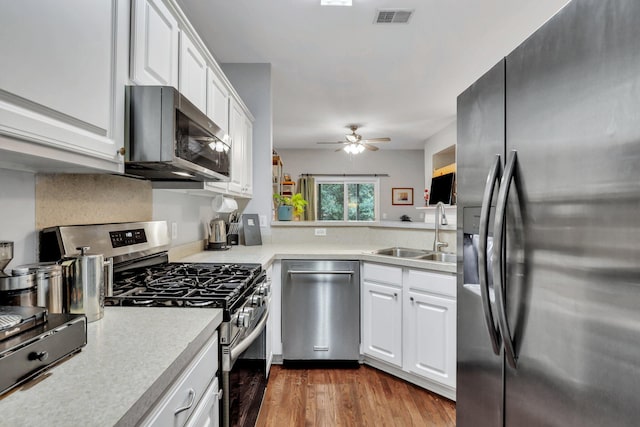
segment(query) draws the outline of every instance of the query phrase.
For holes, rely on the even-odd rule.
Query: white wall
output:
[[[244,209],[244,213],[256,213],[266,217],[266,226],[261,229],[263,235],[270,235],[270,226],[272,202],[271,172],[272,152],[272,115],[271,64],[257,63],[251,64],[247,63],[221,64],[223,71],[255,118],[253,125],[253,196]]]
[[[31,173],[0,169],[0,241],[14,241],[14,259],[8,266],[6,270],[25,263],[32,263],[37,261],[37,252],[38,236],[35,229],[35,175]]]
[[[383,150],[375,152],[366,151],[360,154],[351,156],[342,151],[310,149],[276,149],[283,160],[283,171],[290,174],[296,183],[301,173],[322,174],[389,174],[389,177],[380,178],[380,205],[381,219],[400,220],[400,216],[405,214],[409,216],[415,221],[421,221],[420,213],[414,207],[423,205],[424,157],[422,150]],[[414,188],[414,206],[392,206],[391,199],[392,187]]]
[[[432,160],[432,155],[446,148],[457,144],[457,122],[455,119],[451,124],[441,130],[441,131],[427,139],[425,143],[424,154],[424,178],[425,188],[430,189],[433,169]]]
[[[212,198],[195,196],[167,190],[153,190],[153,220],[164,220],[168,222],[171,231],[171,223],[176,223],[178,228],[178,234],[177,238],[172,240],[172,246],[184,244],[204,239],[208,237],[207,227],[214,214],[211,205]]]

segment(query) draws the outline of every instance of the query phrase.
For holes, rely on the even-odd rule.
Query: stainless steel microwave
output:
[[[127,86],[127,113],[128,119],[126,141],[125,174],[157,181],[167,181],[191,183],[201,181],[228,181],[230,176],[231,149],[224,131],[174,88],[169,86]]]

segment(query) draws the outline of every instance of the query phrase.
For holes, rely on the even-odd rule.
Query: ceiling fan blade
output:
[[[361,140],[361,142],[368,143],[388,142],[392,141],[391,140],[391,139],[387,137],[382,137],[384,138],[373,138],[365,139]]]
[[[339,148],[335,150],[335,152],[344,151],[344,148]]]
[[[344,141],[335,141],[333,142],[315,142],[318,144],[345,144],[349,142]]]
[[[362,144],[367,150],[374,151],[378,151],[379,149],[378,147],[370,145],[366,143],[362,143]]]

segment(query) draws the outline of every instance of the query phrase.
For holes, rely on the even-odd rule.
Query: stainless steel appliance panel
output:
[[[505,424],[509,426],[636,426],[640,417],[638,373],[640,369],[640,343],[637,338],[640,327],[640,267],[640,167],[640,3],[636,0],[581,0],[572,2],[507,58],[507,152],[510,159],[517,151],[516,181],[508,200],[519,192],[525,227],[519,229],[514,219],[518,203],[507,215],[506,301],[507,317],[516,355],[516,367],[506,366]],[[524,256],[520,258],[514,240],[524,240]]]
[[[483,426],[492,427],[501,425],[503,406],[502,384],[503,358],[501,353],[494,354],[480,292],[478,247],[481,209],[488,174],[497,163],[496,174],[503,167],[505,116],[504,94],[505,71],[504,61],[501,61],[458,97],[458,139],[457,144],[458,182],[457,217],[463,220],[458,222],[457,247],[463,249],[463,256],[459,257],[457,283],[458,307],[457,332],[458,339],[457,358],[457,425],[462,426]],[[497,192],[494,188],[494,199],[485,201],[491,220]],[[487,239],[491,239],[493,229],[489,229]],[[498,329],[494,319],[491,327]]]
[[[283,260],[282,265],[282,318],[283,360],[358,360],[360,339],[360,281],[358,261],[308,260]]]

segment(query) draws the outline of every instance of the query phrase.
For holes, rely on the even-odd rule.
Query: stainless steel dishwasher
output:
[[[284,361],[320,360],[325,361],[357,361],[359,357],[360,333],[360,279],[358,261],[318,260],[282,260],[282,325],[283,357]]]

